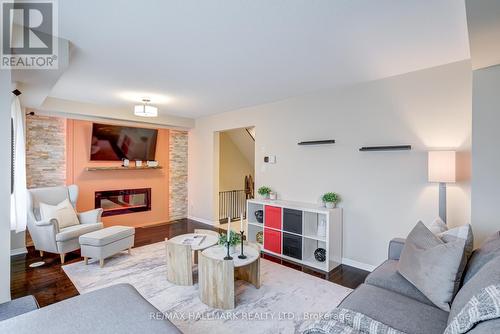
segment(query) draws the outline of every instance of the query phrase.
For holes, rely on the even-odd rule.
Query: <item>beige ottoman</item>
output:
[[[135,230],[133,227],[121,226],[112,226],[103,229],[85,234],[79,237],[79,242],[81,246],[81,256],[84,257],[85,264],[88,264],[88,258],[99,259],[101,268],[104,264],[104,259],[120,252],[128,249],[129,255],[134,243]]]

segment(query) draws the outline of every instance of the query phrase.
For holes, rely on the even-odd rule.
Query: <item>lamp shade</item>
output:
[[[428,182],[451,183],[456,182],[456,151],[429,151],[428,154]]]

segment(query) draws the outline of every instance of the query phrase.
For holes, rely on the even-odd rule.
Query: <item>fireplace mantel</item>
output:
[[[160,166],[148,167],[149,166],[134,167],[136,166],[131,167],[115,166],[109,166],[107,167],[88,167],[87,166],[86,171],[106,171],[125,170],[154,170],[161,169],[164,167]]]

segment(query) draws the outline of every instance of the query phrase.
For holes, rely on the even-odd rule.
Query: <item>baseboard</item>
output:
[[[344,264],[350,266],[367,271],[371,272],[377,267],[372,265],[371,265],[356,261],[346,258],[342,258],[342,264]]]
[[[205,219],[197,217],[191,216],[186,217],[191,220],[192,220],[209,225],[213,226],[214,224],[215,226],[215,222]]]
[[[23,248],[12,249],[11,252],[11,256],[19,255],[23,254],[27,254],[28,252],[26,247],[21,247]]]

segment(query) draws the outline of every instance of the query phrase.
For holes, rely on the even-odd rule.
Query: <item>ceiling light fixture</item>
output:
[[[151,99],[145,98],[142,99],[142,104],[140,105],[135,105],[134,108],[134,115],[144,117],[157,117],[158,115],[158,108],[153,106],[149,105]]]

